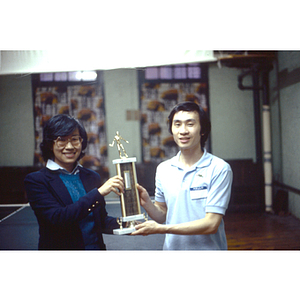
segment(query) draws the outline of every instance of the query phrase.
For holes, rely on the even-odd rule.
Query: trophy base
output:
[[[117,221],[120,225],[120,229],[115,229],[113,230],[113,234],[118,235],[122,235],[129,234],[135,231],[136,230],[134,224],[136,223],[133,221],[144,219],[144,220],[148,220],[148,216],[144,215],[146,214],[145,213],[141,214],[129,216],[118,218]],[[124,228],[121,226],[122,222],[129,222],[131,223],[129,227],[126,227]]]
[[[124,235],[129,234],[137,230],[133,227],[131,228],[115,229],[113,230],[113,234],[116,235]]]
[[[138,220],[145,219],[145,214],[137,214],[139,215],[135,215],[123,217],[121,218],[122,222],[126,222]]]

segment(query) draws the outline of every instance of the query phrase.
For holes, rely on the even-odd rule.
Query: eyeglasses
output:
[[[58,148],[62,148],[66,147],[66,145],[70,142],[75,147],[79,146],[82,142],[83,141],[82,137],[78,136],[74,136],[70,138],[59,137],[55,140],[54,141],[56,144]]]

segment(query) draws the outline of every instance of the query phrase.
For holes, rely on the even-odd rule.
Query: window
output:
[[[149,67],[145,69],[145,80],[179,80],[196,79],[200,80],[202,75],[201,70],[201,66],[202,65],[194,63],[196,64],[186,64],[170,66],[153,67]]]
[[[95,81],[97,78],[97,72],[95,71],[77,71],[75,72],[66,72],[48,73],[44,73],[40,74],[40,81],[43,82],[51,82],[53,81],[58,82],[63,81],[61,82],[67,81],[71,82],[90,81]]]

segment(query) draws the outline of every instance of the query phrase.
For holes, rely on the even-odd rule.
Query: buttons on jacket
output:
[[[99,201],[96,201],[93,205],[92,203],[92,207],[87,210],[90,212],[91,212],[93,207],[94,209],[99,203]]]

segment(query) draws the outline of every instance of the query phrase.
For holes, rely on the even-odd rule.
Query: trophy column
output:
[[[121,137],[118,131],[117,131],[112,144],[109,144],[110,148],[114,146],[115,142],[119,153],[120,159],[113,160],[113,162],[116,166],[117,175],[121,176],[124,181],[125,192],[120,196],[121,205],[122,217],[118,218],[117,220],[121,228],[113,230],[113,233],[117,235],[128,234],[135,231],[136,220],[147,219],[146,214],[141,214],[140,201],[138,191],[136,185],[137,184],[136,167],[135,166],[136,158],[134,157],[129,158],[121,141],[122,140],[128,143],[130,143]],[[127,227],[123,229],[122,222],[127,222]]]
[[[131,232],[135,231],[135,221],[138,220],[145,219],[145,215],[141,214],[140,201],[138,191],[136,187],[137,180],[135,164],[137,158],[133,157],[134,158],[127,158],[117,159],[113,160],[113,164],[115,164],[117,173],[119,176],[123,177],[125,190],[123,194],[122,193],[120,197],[122,216],[119,220],[120,220],[120,225],[124,222],[129,222],[127,228],[120,227],[120,229],[116,229],[112,232],[118,235],[131,233]]]

